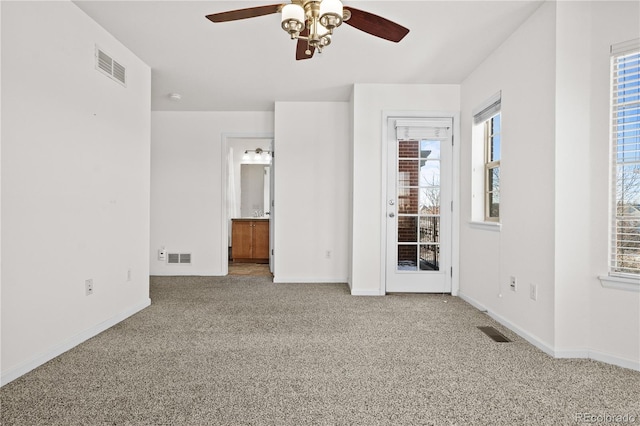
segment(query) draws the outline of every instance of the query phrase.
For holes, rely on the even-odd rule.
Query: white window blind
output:
[[[474,125],[480,124],[486,121],[498,113],[501,109],[501,91],[492,96],[480,106],[473,111],[473,115]]]
[[[452,119],[400,119],[395,121],[396,135],[398,140],[413,140],[436,139],[448,138],[450,134],[452,125]]]
[[[610,273],[614,275],[640,275],[640,39],[611,46],[612,58],[611,121],[612,137],[612,221],[610,267]]]

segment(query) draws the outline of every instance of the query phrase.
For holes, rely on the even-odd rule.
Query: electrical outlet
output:
[[[536,284],[530,283],[530,298],[535,301],[537,300],[537,288]]]
[[[85,281],[85,292],[87,296],[92,295],[94,290],[94,286],[93,281],[92,279],[88,279],[86,280]]]
[[[517,281],[515,276],[511,276],[510,279],[510,287],[512,291],[516,291],[516,289]]]

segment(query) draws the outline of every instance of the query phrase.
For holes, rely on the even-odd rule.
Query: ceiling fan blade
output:
[[[232,21],[261,16],[279,12],[283,4],[275,4],[273,5],[269,5],[235,10],[211,14],[206,16],[206,18],[215,23]]]
[[[315,47],[309,45],[307,40],[298,39],[296,49],[296,60],[301,60],[308,59],[312,58],[315,51]],[[300,36],[308,36],[309,32],[309,28],[305,28],[300,34]],[[308,51],[311,53],[307,54],[307,52]]]
[[[345,23],[370,34],[390,41],[397,42],[401,41],[408,33],[409,29],[380,16],[364,11],[350,7],[345,6],[343,7],[351,12],[351,18],[344,22]]]

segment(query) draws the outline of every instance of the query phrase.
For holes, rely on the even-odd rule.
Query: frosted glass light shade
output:
[[[319,13],[322,24],[329,29],[332,29],[338,26],[342,23],[343,11],[343,3],[339,0],[323,0],[320,4],[320,8]]]
[[[328,13],[334,14],[342,16],[343,12],[343,3],[339,0],[322,0],[320,6],[320,10],[319,12],[320,16],[324,15]]]
[[[293,20],[304,24],[305,18],[305,14],[304,10],[300,5],[294,4],[287,4],[282,8],[281,15],[282,24],[283,23]]]
[[[328,31],[326,27],[322,24],[319,21],[317,24],[317,34],[319,35],[323,35],[328,33]]]

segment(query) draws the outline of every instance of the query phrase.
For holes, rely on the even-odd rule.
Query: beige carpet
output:
[[[268,277],[228,277],[219,278],[197,277],[156,277],[151,280],[152,306],[0,389],[2,425],[495,425],[584,425],[586,416],[632,416],[640,424],[640,373],[588,360],[557,360],[549,357],[459,299],[440,295],[405,295],[381,297],[352,297],[344,284],[273,284]],[[514,340],[510,343],[495,343],[476,327],[492,325]]]

